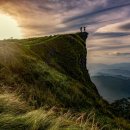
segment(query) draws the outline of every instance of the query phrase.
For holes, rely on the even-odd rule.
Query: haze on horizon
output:
[[[14,28],[6,32],[11,32],[12,36],[10,34],[6,35],[7,38],[12,37],[19,38],[49,35],[52,34],[56,34],[72,32],[79,31],[80,26],[87,26],[87,30],[90,34],[87,42],[88,52],[88,63],[103,63],[107,64],[125,62],[129,62],[130,58],[130,37],[129,39],[130,31],[130,0],[117,0],[119,1],[111,0],[54,0],[24,0],[20,1],[16,0],[0,0],[0,15],[4,15],[10,17],[10,20],[13,20],[15,24],[12,23],[4,22],[4,26],[8,27],[9,26]],[[3,18],[0,16],[0,25],[2,25]],[[0,30],[0,34],[4,33],[4,28]],[[0,37],[5,39],[5,36]]]

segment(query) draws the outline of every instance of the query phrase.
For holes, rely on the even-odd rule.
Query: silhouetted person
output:
[[[86,32],[86,27],[84,27],[84,32]]]
[[[80,31],[82,34],[82,27],[80,27]]]

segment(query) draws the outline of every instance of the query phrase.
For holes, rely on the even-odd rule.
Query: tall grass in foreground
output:
[[[64,112],[61,110],[55,107],[52,107],[54,108],[48,110],[44,108],[40,108],[36,110],[33,109],[28,106],[24,101],[20,100],[16,95],[12,94],[4,93],[6,94],[0,94],[0,130],[111,130],[108,125],[101,127],[95,119],[95,115],[92,111],[91,113],[87,115],[84,113],[76,113],[72,114],[71,112]]]
[[[71,115],[70,113],[66,113],[62,115],[57,115],[52,109],[48,111],[46,111],[42,109],[37,109],[39,110],[34,110],[25,114],[16,116],[12,114],[4,113],[0,114],[0,129],[3,130],[9,129],[10,130],[102,130],[106,127],[99,128],[98,125],[99,124],[95,122],[94,117],[91,119],[94,121],[89,121],[89,119],[86,119],[86,121],[83,121],[82,116],[82,115],[78,117],[76,116]]]

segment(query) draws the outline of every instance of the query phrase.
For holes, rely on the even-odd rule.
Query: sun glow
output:
[[[0,15],[0,37],[1,41],[3,39],[14,38],[18,38],[16,39],[22,38],[22,34],[19,25],[18,27],[18,23],[11,17],[7,15],[1,14]]]

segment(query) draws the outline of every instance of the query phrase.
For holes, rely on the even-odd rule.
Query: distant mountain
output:
[[[89,72],[91,76],[91,78],[94,83],[97,87],[99,92],[103,97],[105,99],[111,102],[115,100],[130,96],[130,63],[120,63],[116,64],[112,64],[108,65],[104,64],[89,64],[88,66]]]
[[[124,70],[130,70],[130,63],[119,63],[115,64],[109,65],[111,68],[118,68]]]
[[[103,75],[116,76],[122,76],[128,78],[130,78],[130,71],[129,70],[117,69],[105,69],[99,72],[95,72],[97,73],[94,75]]]
[[[98,76],[92,76],[91,78],[92,80],[96,85],[99,91],[99,92],[103,97],[105,99],[111,102],[115,100],[120,99],[126,97],[130,97],[130,80],[128,78],[118,75],[114,76],[100,75]]]
[[[113,75],[111,76],[116,75],[121,75],[125,77],[130,77],[130,63],[120,63],[116,64],[112,64],[108,65],[104,64],[89,64],[88,66],[89,72],[91,76],[100,75],[101,73],[104,74]]]

